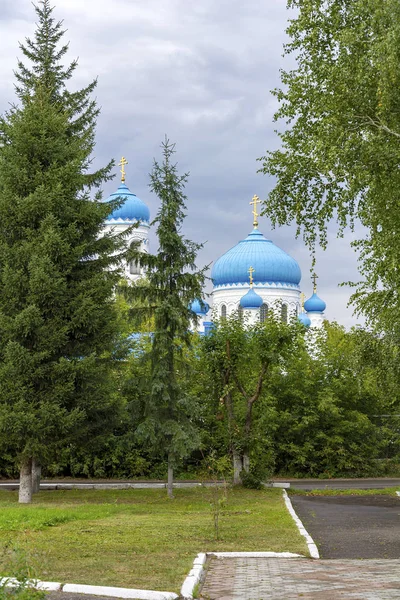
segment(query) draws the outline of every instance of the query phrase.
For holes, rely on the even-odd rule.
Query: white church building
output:
[[[305,297],[300,288],[301,270],[296,260],[264,236],[258,227],[257,205],[261,202],[255,195],[250,203],[253,207],[253,228],[247,236],[226,252],[214,262],[211,273],[211,279],[213,283],[211,308],[206,302],[194,301],[191,308],[198,317],[197,330],[204,335],[213,325],[213,319],[225,318],[236,312],[244,315],[250,323],[266,320],[271,311],[286,322],[297,317],[306,327],[321,328],[324,320],[325,302],[317,295],[316,274],[313,278],[314,287],[312,296],[304,302]],[[122,176],[121,185],[105,202],[120,198],[125,201],[107,218],[104,228],[105,232],[121,233],[133,224],[138,224],[127,241],[128,244],[139,241],[141,252],[149,253],[150,212],[148,206],[133,193],[125,184],[125,171],[126,159],[122,158],[120,163]],[[125,264],[125,275],[128,280],[134,281],[144,276],[143,270],[135,263]]]

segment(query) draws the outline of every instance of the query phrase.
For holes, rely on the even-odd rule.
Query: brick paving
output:
[[[324,600],[348,599],[355,600],[375,600],[400,599],[400,559],[348,560],[325,560],[270,558],[213,558],[209,561],[206,577],[201,592],[201,600],[283,600],[301,599]]]

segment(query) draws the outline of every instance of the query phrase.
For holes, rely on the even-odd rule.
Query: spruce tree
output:
[[[180,379],[180,373],[189,366],[184,358],[184,348],[191,345],[190,330],[196,315],[189,308],[194,299],[201,298],[205,269],[199,270],[196,266],[197,251],[203,246],[186,239],[181,230],[185,215],[187,196],[183,193],[189,174],[179,175],[177,165],[171,162],[176,147],[166,139],[162,145],[163,163],[154,162],[151,178],[150,188],[160,199],[161,205],[154,222],[157,226],[159,248],[156,255],[143,254],[136,250],[135,259],[146,268],[148,286],[130,288],[130,297],[141,298],[149,310],[143,310],[143,315],[152,314],[154,325],[151,349],[148,357],[150,361],[150,379],[142,410],[142,421],[136,431],[137,437],[163,453],[168,461],[168,495],[172,498],[173,470],[199,443],[199,437],[194,422],[196,401],[184,388]]]
[[[101,235],[103,222],[115,205],[102,203],[97,188],[110,177],[112,164],[90,173],[91,156],[94,146],[96,119],[99,111],[91,95],[96,81],[81,90],[71,93],[66,86],[78,64],[62,65],[68,46],[61,44],[64,32],[61,23],[54,21],[49,1],[44,0],[35,8],[39,21],[34,37],[21,46],[23,55],[31,64],[18,63],[16,91],[18,102],[0,119],[0,293],[0,450],[13,458],[20,469],[20,502],[31,502],[31,465],[49,461],[66,442],[96,435],[106,426],[112,425],[112,415],[116,410],[108,376],[116,330],[113,291],[119,277],[118,267],[123,255],[124,239]],[[89,196],[96,189],[94,202]]]

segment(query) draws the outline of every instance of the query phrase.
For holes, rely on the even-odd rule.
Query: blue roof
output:
[[[124,203],[119,208],[115,210],[107,217],[107,221],[113,221],[134,222],[141,221],[149,223],[150,219],[150,211],[146,204],[133,193],[129,189],[124,183],[121,183],[117,191],[104,201],[106,202],[120,198],[125,198]]]
[[[298,286],[301,279],[301,272],[298,262],[281,249],[265,238],[259,230],[254,229],[247,237],[232,248],[216,261],[212,269],[211,277],[215,286],[242,284],[249,284],[249,268],[254,267],[254,284],[278,283]]]
[[[298,320],[306,327],[310,327],[311,325],[311,321],[309,317],[308,317],[306,313],[300,313],[298,317]]]
[[[250,288],[248,292],[241,298],[240,302],[240,306],[244,309],[256,309],[260,308],[263,303],[263,299],[255,292],[253,288]]]
[[[304,303],[304,307],[307,312],[323,312],[326,308],[326,304],[323,300],[319,298],[317,294],[314,292],[312,296]]]
[[[192,303],[190,307],[191,310],[195,313],[199,315],[205,315],[208,313],[209,309],[209,304],[203,301],[203,308],[201,305],[200,301],[197,299],[192,302]]]

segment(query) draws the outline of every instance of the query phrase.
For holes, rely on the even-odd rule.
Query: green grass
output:
[[[399,488],[395,487],[380,489],[342,489],[344,490],[336,489],[317,489],[310,491],[299,489],[295,489],[294,487],[287,490],[290,495],[317,496],[358,496],[381,495],[388,495],[395,496]]]
[[[308,555],[307,548],[284,505],[281,490],[270,489],[258,491],[239,489],[229,490],[227,502],[220,515],[220,540],[215,540],[212,504],[212,489],[197,489],[175,490],[175,500],[167,500],[166,490],[72,490],[44,491],[35,496],[33,506],[18,505],[16,493],[0,491],[0,547],[5,548],[10,542],[32,557],[38,567],[37,576],[43,580],[100,585],[110,585],[160,590],[178,591],[198,551],[288,551]],[[0,569],[3,575],[12,576],[6,558],[0,552]]]

